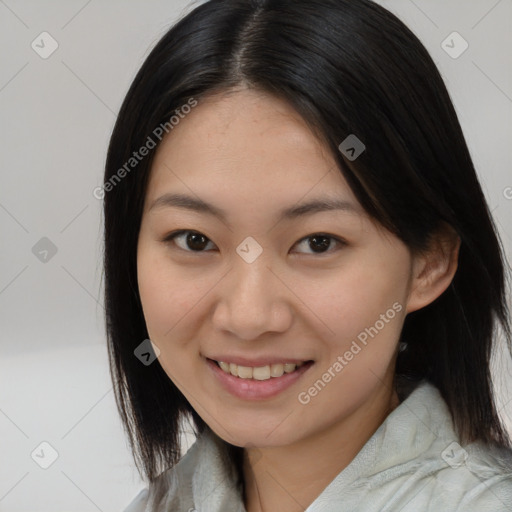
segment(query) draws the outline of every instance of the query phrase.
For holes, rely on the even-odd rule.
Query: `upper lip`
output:
[[[210,356],[207,358],[215,361],[236,364],[237,366],[256,367],[260,367],[269,366],[273,364],[284,364],[286,363],[299,364],[312,360],[310,359],[302,359],[274,356],[263,356],[255,358],[249,358],[241,356],[226,355]]]

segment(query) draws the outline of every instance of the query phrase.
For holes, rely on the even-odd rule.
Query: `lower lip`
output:
[[[286,373],[279,377],[272,377],[266,380],[244,379],[234,376],[225,372],[212,360],[206,359],[207,364],[221,384],[228,392],[239,398],[246,400],[261,400],[274,397],[288,388],[298,381],[313,364],[311,361],[304,364],[291,373]]]

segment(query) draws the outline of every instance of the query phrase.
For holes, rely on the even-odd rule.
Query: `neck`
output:
[[[245,486],[245,507],[248,512],[265,512],[279,510],[303,512],[341,471],[346,468],[388,415],[399,403],[398,396],[385,385],[376,390],[374,394],[366,403],[340,422],[320,432],[289,445],[244,450],[243,470]]]

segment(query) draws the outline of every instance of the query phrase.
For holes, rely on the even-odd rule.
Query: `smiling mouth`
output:
[[[282,363],[274,364],[258,367],[253,367],[243,366],[225,362],[212,360],[225,373],[243,379],[249,379],[262,381],[282,377],[284,374],[293,373],[299,368],[313,361],[305,361],[298,364],[292,363]]]

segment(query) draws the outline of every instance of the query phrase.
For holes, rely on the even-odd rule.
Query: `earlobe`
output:
[[[406,311],[409,313],[420,309],[435,301],[449,286],[452,281],[458,266],[458,259],[461,240],[453,228],[444,224],[442,229],[433,234],[429,248],[420,254],[413,256],[412,275],[412,281]]]

